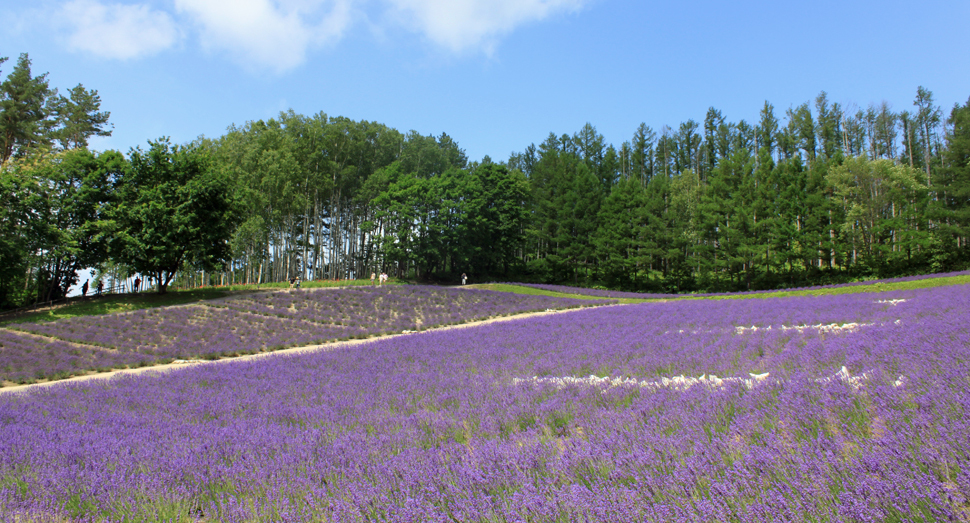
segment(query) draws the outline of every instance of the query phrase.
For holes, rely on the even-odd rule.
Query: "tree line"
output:
[[[831,101],[823,91],[810,103],[788,109],[781,120],[770,103],[763,104],[757,124],[728,122],[716,108],[709,108],[702,124],[688,119],[676,131],[665,125],[659,133],[642,123],[631,139],[615,149],[589,123],[573,136],[550,134],[544,142],[511,156],[508,165],[525,173],[532,184],[534,206],[525,240],[528,247],[524,260],[531,273],[543,280],[605,283],[608,287],[673,291],[728,291],[766,289],[967,268],[970,194],[968,104],[955,106],[946,119],[927,88],[919,87],[911,111],[893,112],[886,102],[853,112]]]
[[[420,280],[453,281],[463,272],[475,279],[512,279],[667,292],[752,290],[961,269],[970,266],[970,100],[945,114],[927,89],[919,87],[911,109],[895,113],[887,102],[854,111],[829,101],[827,93],[780,114],[766,101],[755,124],[729,121],[711,107],[701,124],[692,120],[656,131],[642,123],[629,140],[615,148],[589,123],[573,135],[555,133],[502,161],[470,161],[452,137],[404,133],[376,122],[284,112],[276,118],[229,127],[224,136],[175,145],[163,137],[126,153],[89,151],[87,139],[111,134],[97,93],[77,85],[66,98],[47,86],[46,75],[31,76],[29,59],[24,54],[0,87],[0,190],[0,305],[8,307],[65,296],[81,269],[94,267],[99,276],[142,274],[163,290],[170,284],[260,283],[290,279],[349,279],[383,271]]]

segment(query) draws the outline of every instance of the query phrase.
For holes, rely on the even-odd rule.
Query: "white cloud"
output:
[[[268,68],[281,72],[302,64],[309,48],[339,40],[350,23],[351,15],[350,0],[175,0],[176,11],[188,16],[197,23],[201,31],[200,38],[205,47],[227,51],[244,65],[253,68]]]
[[[579,10],[587,0],[386,0],[392,7],[392,12],[400,22],[412,30],[422,33],[434,43],[456,53],[478,49],[490,53],[499,36],[506,34],[522,24],[541,20],[554,14]]]
[[[103,4],[95,0],[73,0],[64,4],[58,15],[58,21],[69,28],[68,44],[74,49],[105,57],[126,60],[156,53],[173,45],[178,37],[178,32],[172,19],[167,13],[155,10],[146,5]]]
[[[490,54],[498,39],[523,25],[543,20],[553,15],[577,11],[592,0],[164,0],[171,12],[154,8],[147,3],[105,3],[113,0],[67,0],[59,9],[55,20],[60,27],[69,29],[67,40],[71,48],[109,58],[129,59],[150,55],[171,47],[189,32],[196,32],[201,45],[208,50],[226,54],[249,69],[285,72],[303,64],[310,49],[340,41],[355,20],[373,24],[372,28],[402,27],[451,52],[482,51]]]

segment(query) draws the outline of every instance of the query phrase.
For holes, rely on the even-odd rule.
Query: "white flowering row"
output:
[[[769,380],[769,372],[759,374],[749,373],[747,377],[729,377],[721,378],[713,374],[694,377],[681,375],[668,378],[664,377],[657,380],[639,380],[632,378],[624,378],[605,376],[574,377],[574,376],[518,378],[514,379],[512,383],[552,384],[561,389],[571,385],[592,386],[608,389],[619,386],[626,386],[653,389],[665,389],[686,390],[698,385],[702,385],[711,388],[720,388],[732,384],[741,385],[750,390],[761,384],[778,382],[778,380]],[[871,377],[867,372],[853,376],[844,365],[840,371],[832,375],[814,380],[818,383],[826,383],[837,380],[848,384],[857,390]],[[905,382],[905,377],[901,376],[893,383],[896,388],[903,386]]]

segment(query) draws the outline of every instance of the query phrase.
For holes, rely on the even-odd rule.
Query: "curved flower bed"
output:
[[[25,382],[43,378],[63,377],[88,371],[167,362],[177,359],[218,358],[376,335],[418,330],[532,311],[590,306],[588,301],[465,289],[393,286],[380,288],[351,288],[267,293],[215,301],[210,304],[150,309],[121,314],[77,317],[52,322],[15,324],[9,328],[44,336],[49,339],[21,337],[0,349],[0,381]]]
[[[419,329],[549,309],[562,309],[596,305],[582,300],[523,295],[476,289],[460,289],[424,286],[389,286],[391,287],[311,290],[291,293],[256,294],[240,298],[221,300],[213,304],[234,310],[333,325],[362,328],[369,334]]]
[[[66,377],[77,373],[79,369],[103,370],[126,366],[137,366],[146,363],[150,358],[146,355],[126,353],[47,339],[42,337],[0,329],[0,375],[5,380],[17,383],[28,383],[38,379],[54,379]]]

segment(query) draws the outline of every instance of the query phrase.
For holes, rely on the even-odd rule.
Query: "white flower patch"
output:
[[[878,300],[874,303],[885,304],[889,304],[894,306],[900,303],[906,302],[908,300],[906,299],[890,299],[886,300]]]
[[[760,331],[788,331],[792,330],[800,332],[813,331],[820,333],[835,333],[848,331],[849,332],[857,330],[861,328],[877,325],[876,323],[856,323],[840,323],[785,326],[787,325],[774,326],[770,325],[765,327],[753,326],[737,326],[732,329],[735,334],[742,334]],[[680,334],[694,334],[724,332],[719,330],[690,330],[680,329],[675,331],[664,331],[664,335],[673,333]],[[895,323],[899,324],[901,323],[898,319]]]
[[[665,331],[663,334],[665,335],[673,333],[682,334],[686,333],[693,334],[698,334],[712,332],[720,332],[716,330],[690,330],[680,329],[676,331]]]
[[[750,389],[768,378],[769,373],[755,374],[749,372],[749,378],[730,377],[722,378],[712,374],[699,377],[692,377],[681,375],[669,378],[665,377],[658,380],[638,380],[630,378],[601,377],[593,375],[586,377],[575,377],[571,376],[557,377],[535,377],[524,379],[514,378],[513,383],[529,382],[539,384],[554,384],[560,389],[572,385],[579,385],[594,386],[608,389],[618,386],[634,386],[642,388],[658,389],[671,388],[677,390],[686,390],[698,385],[705,385],[713,388],[720,387],[733,383],[739,383]]]
[[[655,380],[638,380],[631,378],[603,377],[592,375],[585,377],[564,376],[560,377],[550,377],[514,378],[513,383],[553,384],[559,389],[571,386],[592,386],[601,388],[605,391],[618,386],[630,386],[657,390],[662,389],[687,390],[695,386],[702,385],[711,388],[721,388],[730,384],[739,384],[750,390],[761,384],[782,382],[778,380],[769,380],[769,372],[759,374],[749,373],[747,377],[732,377],[720,378],[713,374],[694,377],[680,375],[669,378],[665,377]],[[853,376],[844,365],[840,371],[830,376],[815,379],[815,383],[827,383],[837,380],[847,383],[857,391],[871,378],[867,372]],[[907,379],[901,375],[894,383],[895,388],[903,387]]]
[[[848,371],[846,367],[842,366],[839,372],[829,377],[821,378],[814,380],[818,383],[827,383],[835,380],[839,380],[847,383],[857,390],[859,389],[864,381],[869,381],[869,376],[867,372],[853,377]]]
[[[175,365],[192,364],[205,363],[207,360],[197,359],[175,359],[170,363]]]
[[[873,323],[856,323],[852,323],[838,324],[838,323],[809,325],[766,327],[759,327],[755,326],[747,327],[741,326],[735,327],[735,333],[740,334],[762,330],[770,331],[774,329],[783,331],[794,330],[802,332],[814,330],[820,333],[833,333],[845,331],[853,331],[863,327],[873,326]]]

